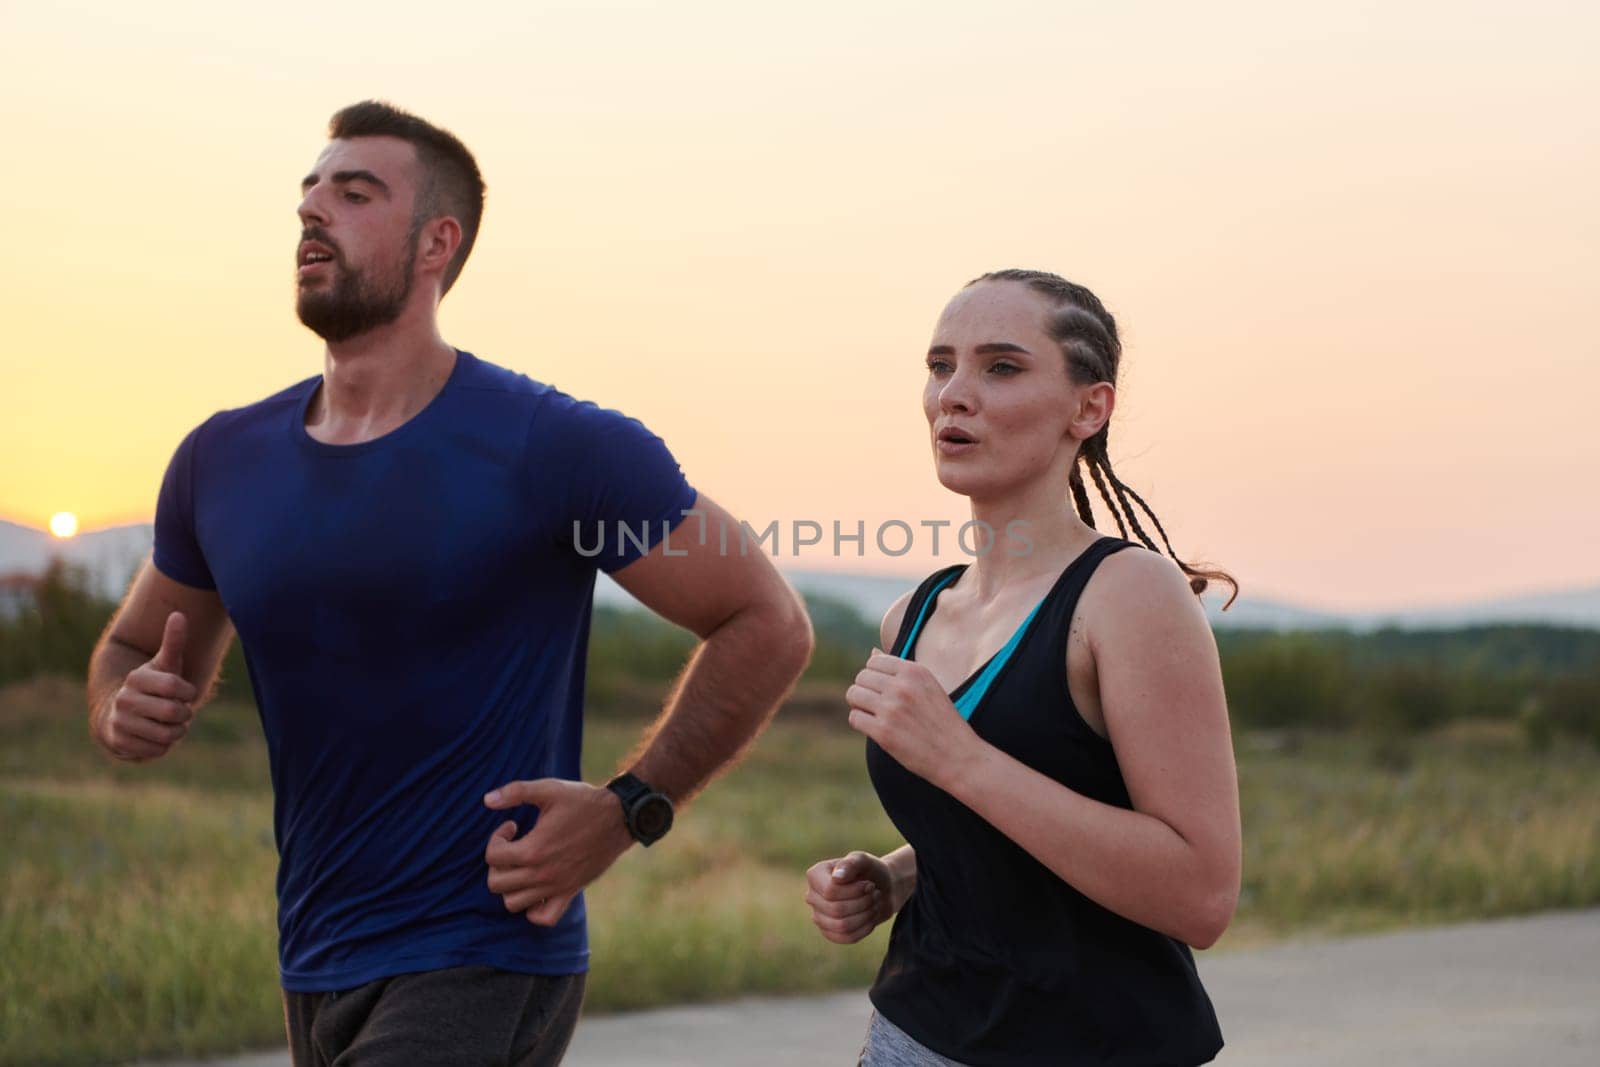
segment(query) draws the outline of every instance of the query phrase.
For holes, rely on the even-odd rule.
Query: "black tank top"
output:
[[[866,746],[869,775],[887,813],[917,854],[917,886],[894,923],[885,960],[869,996],[881,1014],[928,1048],[963,1063],[975,1065],[1193,1065],[1211,1061],[1222,1046],[1221,1031],[1186,944],[1118,916],[1084,896],[952,796],[912,774],[870,740]],[[1023,629],[968,721],[981,738],[1027,765],[1089,798],[1131,810],[1132,805],[1112,747],[1085,723],[1069,695],[1065,662],[1069,626],[1082,591],[1101,560],[1131,543],[1105,536],[1069,564]],[[909,660],[938,590],[964,572],[964,565],[938,571],[917,587],[891,652]],[[982,668],[951,695],[956,699],[986,672]]]

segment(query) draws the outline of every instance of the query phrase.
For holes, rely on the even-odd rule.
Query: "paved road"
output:
[[[1347,1067],[1367,1064],[1467,1067],[1593,1067],[1600,1062],[1600,909],[1205,956],[1200,961],[1202,977],[1218,1009],[1228,1046],[1215,1062],[1223,1067]],[[581,1025],[565,1067],[793,1067],[854,1063],[870,1008],[861,993],[821,997],[758,1000],[589,1019]],[[225,1061],[227,1067],[289,1067],[286,1055],[272,1054]]]

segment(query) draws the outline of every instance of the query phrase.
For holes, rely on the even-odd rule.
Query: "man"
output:
[[[90,732],[113,757],[136,762],[162,757],[183,737],[236,628],[243,645],[268,742],[275,790],[281,972],[290,1045],[296,1064],[558,1063],[576,1024],[588,957],[582,890],[637,841],[647,845],[666,831],[674,804],[686,802],[756,734],[809,659],[812,637],[802,605],[762,553],[720,553],[706,526],[736,521],[689,486],[664,444],[637,422],[453,349],[440,338],[435,313],[474,244],[484,187],[471,153],[452,135],[383,103],[362,102],[333,116],[329,143],[303,182],[297,285],[299,318],[327,342],[323,373],[249,407],[218,413],[187,436],[172,459],[158,499],[155,548],[96,650],[89,671]],[[619,778],[599,787],[578,781],[585,656],[595,569],[604,568],[645,605],[703,639],[667,707]]]

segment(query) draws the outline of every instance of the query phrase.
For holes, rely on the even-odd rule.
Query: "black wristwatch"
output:
[[[624,821],[631,835],[646,848],[665,835],[672,825],[674,814],[672,803],[668,798],[631,773],[625,773],[612,779],[605,786],[618,796],[621,802]]]

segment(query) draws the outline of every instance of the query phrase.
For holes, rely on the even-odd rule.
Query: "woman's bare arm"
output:
[[[1221,674],[1214,639],[1197,599],[1176,567],[1152,553],[1128,552],[1107,559],[1079,603],[1097,670],[1104,720],[1134,807],[1131,811],[1089,799],[982,742],[950,778],[945,788],[1078,890],[1115,913],[1201,948],[1216,942],[1235,910],[1241,875],[1241,838],[1236,773]]]
[[[908,769],[950,793],[1084,894],[1117,914],[1201,948],[1213,944],[1232,917],[1240,880],[1240,837],[1236,777],[1216,648],[1200,607],[1177,569],[1153,553],[1131,552],[1107,559],[1079,602],[1096,668],[1101,709],[1134,808],[1130,810],[1095,801],[1030,768],[981,739],[958,714],[937,678],[923,665],[876,651],[847,693],[851,725],[871,737]]]

